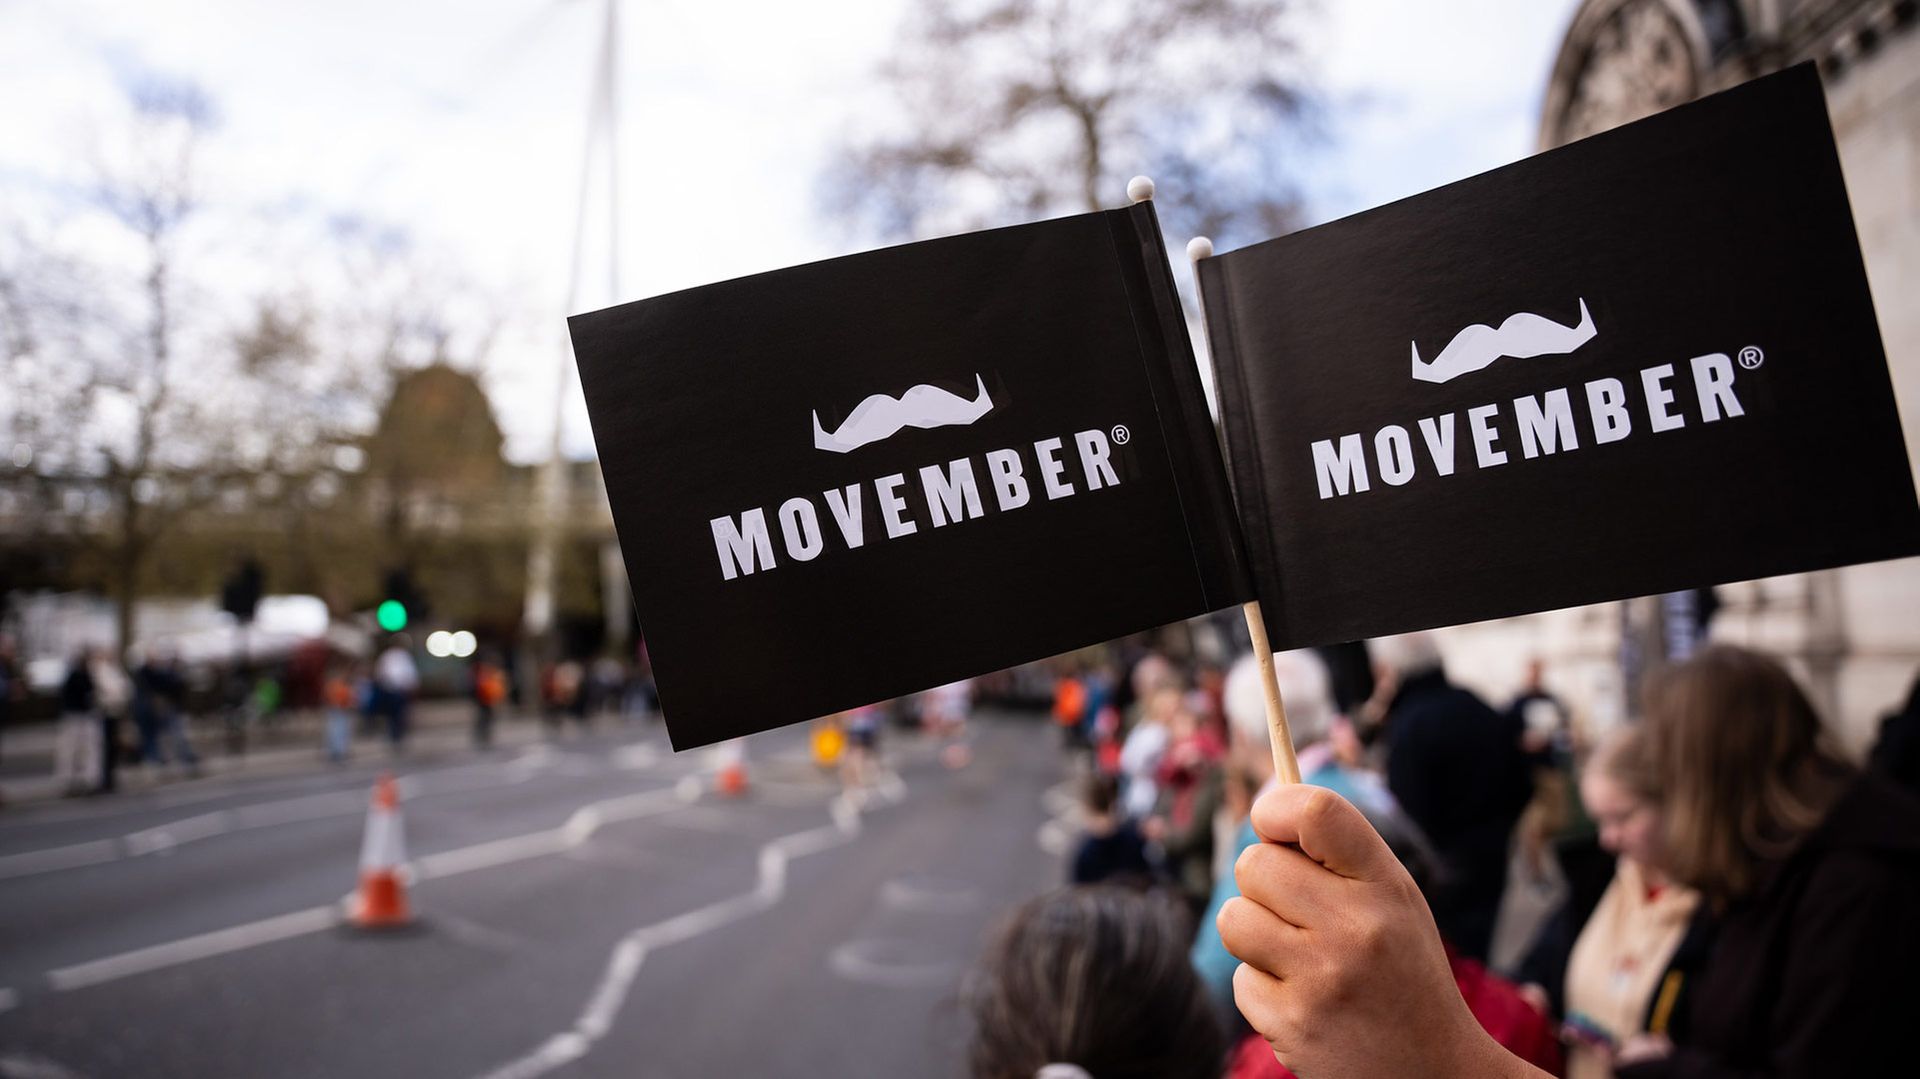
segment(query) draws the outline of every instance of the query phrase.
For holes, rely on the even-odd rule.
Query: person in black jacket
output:
[[[1498,713],[1476,695],[1447,681],[1436,645],[1427,634],[1409,634],[1375,642],[1380,682],[1392,692],[1385,719],[1388,785],[1396,800],[1430,840],[1442,863],[1443,878],[1428,895],[1433,914],[1444,938],[1461,954],[1484,962],[1488,958],[1496,916],[1506,884],[1510,842],[1515,825],[1532,794],[1531,768],[1521,746],[1522,725],[1516,718]]]
[[[97,783],[101,762],[102,747],[96,685],[89,669],[92,657],[87,650],[75,652],[59,692],[60,716],[55,748],[54,777],[62,784],[63,793],[70,796],[89,793]]]
[[[1717,912],[1717,940],[1691,996],[1689,1034],[1677,1043],[1649,1037],[1623,1047],[1615,1066],[1620,1079],[1693,1079],[1859,1077],[1913,1074],[1919,1057],[1911,1027],[1920,993],[1920,801],[1878,775],[1848,766],[1829,746],[1813,707],[1780,663],[1758,653],[1717,645],[1649,680],[1644,723],[1660,773],[1666,864],[1674,877],[1702,891]]]

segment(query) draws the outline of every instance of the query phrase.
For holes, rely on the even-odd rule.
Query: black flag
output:
[[[1151,203],[881,250],[656,297],[570,319],[574,345],[613,513],[674,746],[687,748],[889,698],[1236,604],[1252,595],[1220,459]]]
[[[1276,647],[1338,641],[1920,553],[1920,513],[1822,92],[1807,64],[1501,169],[1314,229],[1203,261],[1199,266],[1232,475],[1255,581]]]

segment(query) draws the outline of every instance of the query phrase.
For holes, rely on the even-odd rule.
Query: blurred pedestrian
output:
[[[1223,803],[1223,744],[1192,710],[1193,700],[1183,700],[1168,719],[1169,742],[1155,775],[1157,800],[1145,833],[1159,847],[1164,872],[1197,916],[1206,906],[1214,884],[1215,817]]]
[[[1619,730],[1596,747],[1583,772],[1579,786],[1588,811],[1599,828],[1598,843],[1618,860],[1602,893],[1592,894],[1576,884],[1569,899],[1549,921],[1524,971],[1538,980],[1536,1003],[1564,1017],[1569,1079],[1610,1079],[1613,1051],[1643,1032],[1684,1037],[1684,997],[1705,957],[1710,934],[1697,891],[1675,883],[1666,874],[1658,770],[1649,753],[1643,732],[1636,727]]]
[[[473,663],[470,671],[471,693],[475,708],[472,736],[475,747],[482,750],[490,749],[493,743],[493,731],[497,709],[507,696],[508,686],[505,670],[491,654],[482,654]]]
[[[1510,721],[1519,729],[1523,752],[1532,767],[1533,795],[1515,828],[1521,863],[1536,884],[1551,880],[1548,868],[1552,843],[1574,829],[1578,806],[1573,782],[1575,743],[1570,710],[1544,686],[1544,662],[1537,658],[1528,661],[1523,688],[1506,710]]]
[[[1387,692],[1388,784],[1396,800],[1440,853],[1446,879],[1430,898],[1442,936],[1463,955],[1484,962],[1490,951],[1494,925],[1505,888],[1513,830],[1532,793],[1531,767],[1523,752],[1519,722],[1496,712],[1476,695],[1447,681],[1437,646],[1430,634],[1414,633],[1373,642],[1379,680]]]
[[[100,767],[100,722],[97,708],[96,687],[90,669],[91,654],[83,648],[70,659],[59,693],[60,715],[56,736],[54,764],[54,778],[68,797],[88,793],[97,780]]]
[[[150,649],[135,676],[137,711],[141,713],[142,731],[141,760],[153,765],[164,765],[177,760],[191,775],[198,773],[199,761],[187,731],[187,679],[178,655],[170,649]]]
[[[1183,691],[1177,682],[1158,684],[1142,697],[1136,719],[1121,744],[1118,758],[1123,813],[1137,821],[1145,821],[1159,800],[1158,772],[1172,737],[1170,726],[1175,714],[1182,706]]]
[[[1908,1075],[1913,1069],[1912,1022],[1920,943],[1920,801],[1882,776],[1858,770],[1839,755],[1804,693],[1778,661],[1753,651],[1717,645],[1650,677],[1643,697],[1644,726],[1663,818],[1662,857],[1674,879],[1701,891],[1718,915],[1717,940],[1692,993],[1685,1041],[1650,1035],[1627,1042],[1616,1057],[1616,1074],[1626,1079],[1737,1075],[1793,1077]]]
[[[323,706],[325,711],[324,732],[324,751],[329,762],[337,764],[346,763],[351,753],[354,716],[360,695],[356,682],[356,665],[346,661],[337,661],[329,665],[322,687]]]
[[[841,767],[842,782],[845,789],[859,791],[871,785],[877,768],[882,725],[885,709],[879,705],[866,705],[841,714],[845,741],[842,752]]]
[[[1083,780],[1081,803],[1083,830],[1069,867],[1069,881],[1074,884],[1117,883],[1142,889],[1154,883],[1155,874],[1146,854],[1146,842],[1138,827],[1117,809],[1118,782],[1115,776],[1094,772]]]
[[[973,1030],[967,1061],[972,1079],[1219,1079],[1223,1062],[1224,1039],[1184,957],[1189,930],[1185,909],[1163,896],[1109,886],[1067,888],[1048,893],[1018,907],[991,940],[963,993]]]
[[[1055,679],[1051,713],[1062,734],[1062,746],[1070,752],[1076,752],[1088,748],[1088,735],[1086,724],[1088,697],[1085,681],[1078,671],[1069,669],[1061,672]]]
[[[410,638],[403,633],[393,635],[376,660],[372,676],[386,721],[389,744],[394,753],[403,750],[408,734],[412,700],[419,687],[418,668],[412,655]]]
[[[940,752],[941,763],[950,769],[964,768],[971,760],[971,748],[967,740],[967,724],[972,705],[972,680],[961,680],[926,691],[920,695],[923,727],[936,738],[945,743]]]
[[[124,721],[130,717],[133,695],[132,683],[120,661],[111,651],[103,649],[95,652],[90,662],[90,669],[95,691],[95,703],[100,725],[100,744],[96,790],[102,794],[116,791],[118,767],[123,755],[122,734]]]
[[[4,744],[15,700],[22,692],[16,641],[10,633],[0,632],[0,760],[4,760]]]
[[[559,733],[567,716],[572,715],[578,717],[583,715],[584,671],[579,663],[571,659],[564,659],[550,664],[544,675],[542,691],[544,705],[543,716],[551,733]]]

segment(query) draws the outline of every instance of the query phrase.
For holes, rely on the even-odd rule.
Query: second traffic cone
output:
[[[412,917],[401,872],[405,861],[404,839],[398,804],[397,784],[389,773],[380,777],[375,785],[362,846],[359,888],[349,917],[353,925],[360,928],[389,928],[410,924]]]
[[[744,740],[736,739],[716,747],[719,764],[715,779],[715,787],[718,793],[727,796],[739,796],[745,794],[748,786],[747,772],[744,761]]]

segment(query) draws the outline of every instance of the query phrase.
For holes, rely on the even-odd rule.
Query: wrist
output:
[[[1550,1079],[1548,1074],[1509,1052],[1474,1021],[1471,1037],[1462,1039],[1461,1049],[1448,1064],[1446,1070],[1435,1073],[1453,1079]]]

